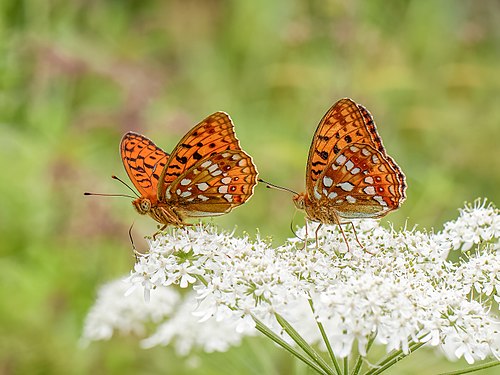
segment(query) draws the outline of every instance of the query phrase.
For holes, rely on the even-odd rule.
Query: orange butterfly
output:
[[[169,225],[184,226],[186,218],[223,215],[245,202],[252,196],[258,173],[251,157],[242,150],[234,132],[234,126],[228,114],[221,112],[216,112],[205,119],[189,131],[181,140],[170,155],[159,148],[148,138],[133,132],[126,133],[121,140],[120,149],[122,160],[127,174],[141,196],[132,202],[137,212],[143,215],[147,214],[162,225],[161,231]]]
[[[404,174],[395,162],[386,152],[371,115],[364,107],[347,98],[340,100],[333,105],[321,120],[313,137],[308,159],[306,173],[306,192],[294,194],[293,201],[296,207],[306,212],[308,219],[323,224],[343,224],[342,219],[379,218],[400,207],[405,198],[406,183]],[[345,235],[340,226],[344,239],[348,245]]]

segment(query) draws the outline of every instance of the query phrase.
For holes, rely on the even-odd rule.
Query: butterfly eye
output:
[[[141,209],[145,212],[149,211],[151,207],[151,205],[150,201],[145,199],[141,201]]]
[[[132,202],[133,205],[139,213],[143,215],[148,213],[150,211],[151,207],[151,203],[149,199],[145,198],[139,198]]]
[[[298,194],[293,197],[293,201],[295,205],[298,209],[304,210],[305,209],[304,196],[303,194]]]

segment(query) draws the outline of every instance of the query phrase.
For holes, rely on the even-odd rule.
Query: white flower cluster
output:
[[[448,243],[454,251],[458,249],[465,251],[482,242],[494,241],[498,247],[498,239],[500,236],[500,215],[498,215],[498,210],[484,200],[482,201],[478,199],[474,203],[474,205],[466,205],[465,208],[460,210],[460,215],[457,220],[445,223],[442,234],[445,238],[441,241]]]
[[[442,349],[449,358],[464,358],[470,363],[491,356],[500,359],[500,321],[497,314],[500,290],[500,212],[491,205],[477,203],[461,210],[459,219],[445,224],[443,231],[434,234],[415,230],[387,230],[371,219],[355,223],[357,238],[351,228],[344,228],[349,244],[349,252],[337,226],[321,226],[315,239],[316,225],[309,223],[307,247],[302,239],[295,238],[276,248],[260,239],[238,238],[209,226],[178,228],[150,242],[150,252],[139,258],[129,279],[130,284],[149,290],[170,290],[175,287],[192,288],[191,292],[159,326],[154,334],[143,342],[145,346],[174,343],[180,353],[187,354],[196,346],[207,350],[225,350],[246,335],[255,333],[253,316],[291,343],[276,319],[276,312],[285,318],[309,344],[325,345],[317,324],[322,323],[335,354],[340,357],[349,356],[355,344],[362,355],[366,353],[368,341],[375,336],[375,343],[386,346],[387,351],[398,350],[408,353],[413,342],[423,342]],[[101,297],[88,318],[87,326],[96,327],[99,320],[111,330],[121,327],[106,317],[114,308]],[[470,250],[453,262],[446,257],[452,249]],[[100,339],[87,329],[83,335],[88,339]],[[304,227],[296,234],[304,239],[306,232]],[[109,300],[117,298],[124,300],[131,297],[108,296]]]
[[[151,298],[151,303],[146,303],[143,297],[143,293],[138,289],[130,293],[126,292],[131,289],[127,278],[122,278],[106,284],[100,288],[96,302],[88,314],[85,323],[83,331],[83,344],[87,344],[88,341],[105,340],[110,339],[115,331],[125,334],[134,334],[142,337],[146,332],[146,325],[150,322],[158,324],[171,314],[180,300],[180,294],[172,288],[159,288],[153,292],[153,298]]]

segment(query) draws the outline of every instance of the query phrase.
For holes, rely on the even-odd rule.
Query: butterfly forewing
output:
[[[181,209],[185,215],[191,217],[220,215],[228,212],[233,208],[242,204],[252,196],[254,187],[257,182],[257,171],[250,156],[241,150],[229,150],[213,155],[208,159],[199,161],[183,173],[167,188],[165,198],[166,202],[178,201],[182,203]]]
[[[346,98],[340,100],[332,106],[322,119],[314,135],[309,154],[306,173],[306,186],[308,194],[312,196],[312,190],[317,180],[324,170],[341,151],[343,149],[353,143],[381,143],[380,138],[377,134],[373,121],[370,126],[365,126],[365,119],[372,118],[368,111],[362,112],[359,107],[363,108],[350,99]]]
[[[170,159],[168,163],[160,177],[160,186],[158,190],[158,199],[161,200],[170,184],[199,161],[209,158],[211,154],[219,153],[226,150],[240,150],[239,142],[234,133],[234,127],[229,115],[223,112],[216,112],[208,117],[198,124],[185,135],[177,145],[173,151]]]
[[[369,217],[374,218],[383,216],[392,210],[397,209],[404,200],[404,177],[391,158],[390,163],[387,156],[370,145],[366,144],[352,144],[342,150],[320,176],[313,190],[313,195],[319,202],[333,208],[341,218],[358,218]]]
[[[363,106],[357,103],[356,105],[363,119],[364,125],[365,128],[370,137],[370,140],[363,138],[357,140],[356,143],[366,143],[370,144],[383,154],[386,155],[386,152],[382,142],[381,138],[378,133],[373,117],[369,111]],[[365,142],[359,142],[360,140]]]
[[[120,146],[120,150],[123,163],[127,173],[130,179],[142,196],[152,199],[156,199],[157,190],[160,176],[168,160],[169,155],[158,147],[149,139],[139,134],[132,132],[128,132],[123,136]]]

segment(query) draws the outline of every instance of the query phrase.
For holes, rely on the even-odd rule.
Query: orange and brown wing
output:
[[[322,205],[333,208],[339,216],[347,219],[358,218],[376,218],[381,217],[398,208],[404,202],[406,185],[405,177],[401,170],[392,159],[369,144],[352,144],[343,149],[327,167],[319,177],[313,189],[313,197]]]
[[[229,150],[213,155],[208,159],[199,161],[180,176],[166,189],[166,203],[172,202],[186,217],[214,216],[221,215],[244,203],[252,196],[257,180],[258,173],[251,157],[241,150]]]
[[[216,112],[208,117],[198,124],[185,135],[177,145],[173,151],[166,166],[160,176],[160,182],[158,192],[158,199],[163,202],[165,193],[171,183],[173,182],[186,171],[199,162],[208,159],[212,155],[228,150],[241,150],[239,142],[234,133],[234,127],[229,115],[223,112]]]
[[[308,158],[306,174],[306,190],[311,198],[313,195],[313,189],[319,177],[325,169],[340,153],[343,149],[351,144],[370,144],[378,149],[383,147],[380,138],[377,133],[373,118],[367,110],[350,99],[344,98],[335,103],[324,116],[320,122],[314,135],[310,149]],[[369,120],[369,124],[364,122]]]
[[[128,132],[123,136],[120,146],[121,157],[126,171],[130,179],[139,192],[143,197],[147,197],[155,201],[157,196],[157,192],[160,176],[168,160],[169,155],[158,147],[149,139],[139,134],[132,132]]]

